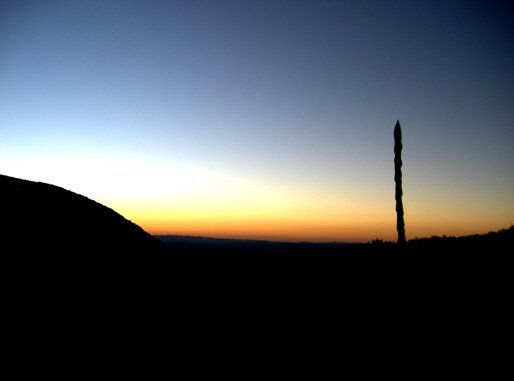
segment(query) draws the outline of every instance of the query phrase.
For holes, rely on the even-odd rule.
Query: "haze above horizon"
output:
[[[403,188],[407,237],[481,233],[510,226],[514,217],[514,7],[510,1],[226,1],[0,2],[0,174],[59,185],[109,206],[153,234],[168,234],[295,241],[365,241],[376,238],[392,239],[396,236],[394,203],[393,128],[398,118],[403,128]]]

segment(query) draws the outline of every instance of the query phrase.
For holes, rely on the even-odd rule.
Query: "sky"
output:
[[[392,240],[397,236],[394,196],[393,129],[398,118],[403,132],[403,190],[407,238],[478,233],[509,227],[514,219],[514,5],[508,1],[281,1],[0,1],[0,174],[56,184],[107,205],[153,234],[176,234],[297,241],[365,241],[377,238]]]

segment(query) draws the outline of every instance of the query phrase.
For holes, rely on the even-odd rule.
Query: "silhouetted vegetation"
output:
[[[477,234],[459,237],[449,236],[433,236],[429,238],[417,238],[408,241],[408,248],[413,251],[418,250],[433,250],[433,256],[444,255],[448,255],[448,252],[463,251],[471,252],[485,250],[481,253],[493,255],[499,251],[509,255],[514,242],[514,226],[510,226],[510,228],[484,234]]]
[[[395,182],[395,196],[396,204],[397,222],[398,240],[398,244],[404,245],[406,241],[405,235],[404,220],[403,216],[404,214],[402,199],[403,192],[402,191],[402,174],[401,170],[402,164],[401,154],[402,148],[402,139],[401,128],[398,120],[394,129],[394,155],[395,174],[394,178]]]

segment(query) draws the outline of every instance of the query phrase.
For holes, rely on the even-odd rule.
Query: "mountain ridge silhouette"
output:
[[[3,248],[11,252],[35,257],[39,254],[49,257],[57,256],[62,259],[73,255],[82,254],[92,257],[100,257],[105,260],[110,259],[137,258],[141,260],[147,255],[152,255],[162,250],[162,244],[136,224],[128,220],[110,208],[79,194],[55,185],[0,175],[0,205],[1,211],[0,234]]]

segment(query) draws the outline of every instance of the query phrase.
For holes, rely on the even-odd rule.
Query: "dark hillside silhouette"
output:
[[[4,255],[20,258],[24,257],[31,260],[44,259],[45,263],[56,259],[60,266],[67,264],[85,266],[90,264],[97,268],[108,264],[147,260],[163,249],[161,243],[138,226],[112,210],[88,198],[56,186],[38,182],[28,181],[0,175],[0,209],[1,213],[0,240]]]

